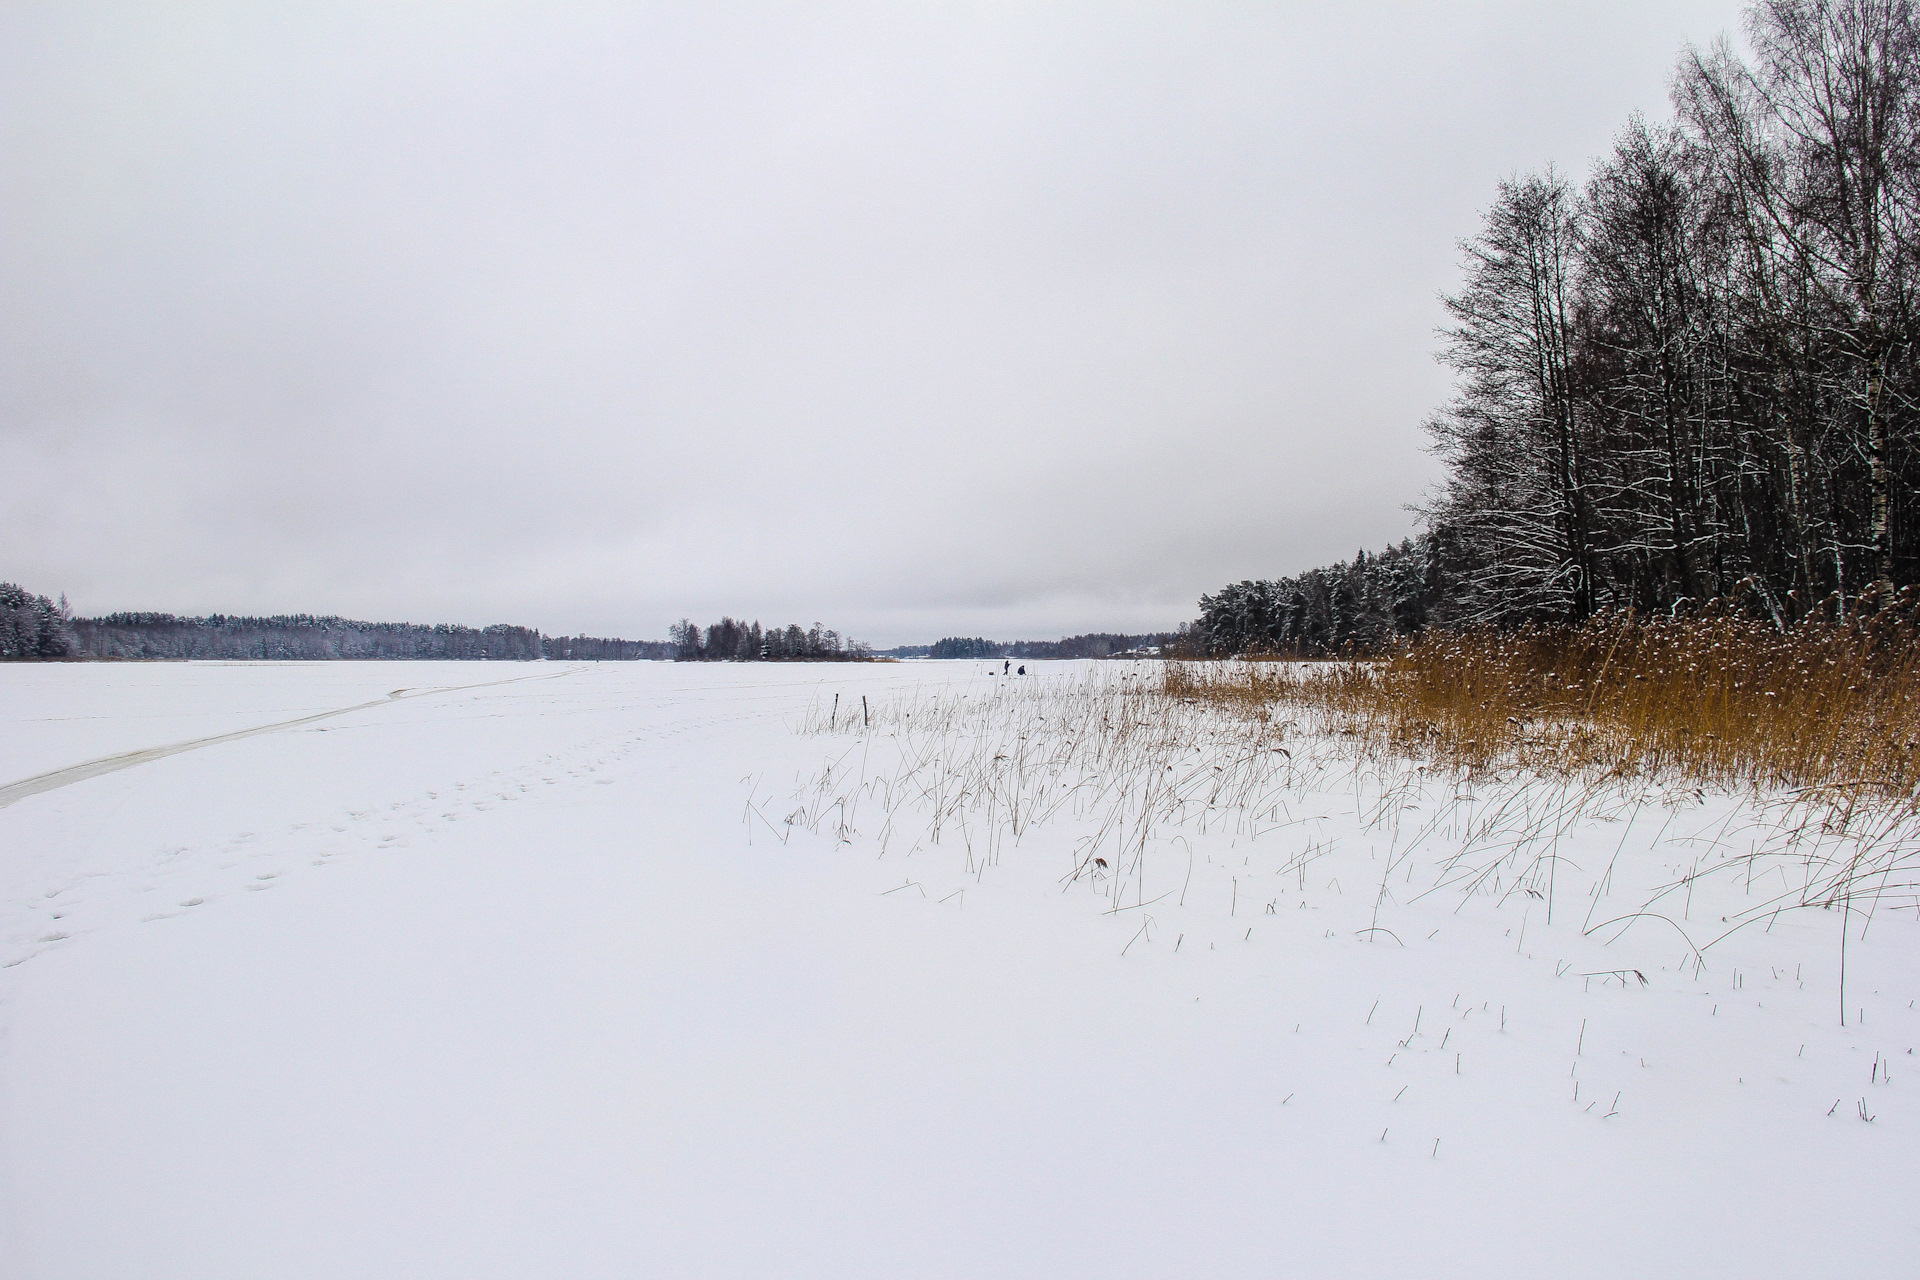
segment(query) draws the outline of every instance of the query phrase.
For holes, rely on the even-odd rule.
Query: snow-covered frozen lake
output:
[[[1437,828],[1406,858],[1419,804],[1388,834],[1366,769],[1303,771],[1269,826],[1160,831],[1133,899],[1072,876],[1090,831],[1066,811],[994,849],[820,813],[823,769],[859,783],[898,771],[889,732],[799,732],[809,712],[998,694],[990,665],[342,664],[0,665],[0,1276],[22,1280],[571,1277],[1907,1276],[1919,1248],[1920,910],[1887,907],[1847,944],[1849,1025],[1837,1024],[1839,917],[1790,912],[1690,960],[1685,932],[1735,908],[1689,897],[1671,933],[1639,926],[1608,946],[1582,933],[1626,883],[1652,882],[1728,831],[1714,797],[1567,824],[1549,904],[1515,882],[1499,897],[1418,892],[1453,833]],[[1092,665],[1038,663],[1027,688],[1087,679]]]

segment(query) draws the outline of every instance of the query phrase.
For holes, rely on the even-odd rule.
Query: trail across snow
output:
[[[1684,944],[1639,928],[1608,946],[1581,930],[1633,883],[1652,883],[1726,835],[1733,810],[1713,797],[1568,822],[1554,854],[1565,906],[1553,919],[1530,893],[1422,896],[1402,838],[1380,820],[1381,778],[1296,748],[1285,812],[1248,828],[1205,813],[1157,831],[1129,895],[1091,871],[1100,814],[1065,802],[1013,839],[1004,813],[976,812],[933,833],[922,741],[880,711],[1006,696],[986,665],[342,664],[0,666],[0,1277],[386,1277],[1907,1276],[1917,1245],[1920,924],[1901,906],[1849,940],[1850,1026],[1835,1018],[1839,917],[1795,912],[1688,962]],[[1689,929],[1756,891],[1750,876],[1676,908]],[[868,731],[818,729],[835,696],[876,711]],[[1031,663],[1028,688],[1084,680],[1092,666]],[[1447,828],[1419,856],[1445,859]]]
[[[518,677],[476,685],[452,686],[436,689],[394,689],[384,698],[262,725],[180,742],[128,751],[64,767],[0,786],[0,809],[22,799],[110,773],[195,750],[312,724],[408,698],[488,687],[537,677]]]

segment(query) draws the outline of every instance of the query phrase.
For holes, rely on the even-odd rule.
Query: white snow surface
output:
[[[856,664],[61,664],[0,668],[0,1277],[21,1278],[580,1277],[1913,1276],[1920,1242],[1920,1061],[1920,907],[1886,903],[1856,920],[1846,951],[1847,1026],[1839,1025],[1839,913],[1779,913],[1694,954],[1767,887],[1721,875],[1661,921],[1586,934],[1730,837],[1734,798],[1683,794],[1568,820],[1549,859],[1496,893],[1424,892],[1468,837],[1456,824],[1411,837],[1433,802],[1403,790],[1388,822],[1382,773],[1302,736],[1266,819],[1206,811],[1154,829],[1137,862],[1096,875],[1100,814],[1067,803],[1013,835],[1002,814],[978,812],[934,835],[904,768],[904,708],[994,704],[1151,674],[1150,666],[1030,663],[1025,684],[975,662]]]

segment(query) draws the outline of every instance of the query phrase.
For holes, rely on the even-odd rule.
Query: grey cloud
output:
[[[1286,573],[1409,533],[1406,506],[1434,476],[1417,424],[1446,388],[1428,353],[1458,239],[1503,173],[1556,160],[1577,170],[1635,107],[1657,113],[1677,48],[1738,26],[1735,3],[1604,4],[1035,6],[13,5],[1,11],[0,470],[12,479],[0,517],[1,573],[87,609],[306,610],[656,636],[680,613],[821,621],[882,644],[958,632],[1033,635],[1177,623],[1200,592],[1244,576]]]

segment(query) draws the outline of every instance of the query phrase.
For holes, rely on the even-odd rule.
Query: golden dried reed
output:
[[[1310,666],[1276,663],[1168,664],[1167,693],[1259,708],[1290,702],[1322,711],[1335,729],[1380,749],[1477,772],[1515,767],[1556,774],[1596,770],[1707,783],[1826,792],[1844,810],[1861,799],[1912,805],[1920,779],[1920,657],[1916,657],[1916,597],[1911,588],[1883,608],[1833,619],[1811,618],[1785,631],[1725,612],[1649,618],[1609,613],[1580,626],[1526,628],[1508,632],[1430,632],[1371,661]]]

